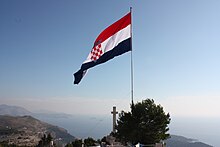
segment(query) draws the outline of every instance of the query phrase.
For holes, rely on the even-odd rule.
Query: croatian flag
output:
[[[130,12],[119,20],[114,23],[107,28],[99,34],[94,43],[94,45],[86,60],[85,60],[81,66],[80,70],[75,73],[74,76],[75,77],[74,84],[78,84],[81,80],[85,74],[88,69],[97,65],[105,62],[113,58],[129,51],[131,51],[131,12]]]

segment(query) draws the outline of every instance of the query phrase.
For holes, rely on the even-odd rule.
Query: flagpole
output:
[[[133,74],[133,55],[132,40],[132,7],[130,7],[131,19],[131,29],[130,27],[131,31],[130,29],[131,41],[130,43],[131,47],[131,108],[132,110],[134,105],[133,100],[134,90],[132,89],[134,89]]]

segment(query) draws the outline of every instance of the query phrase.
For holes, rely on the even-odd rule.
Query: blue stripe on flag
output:
[[[131,51],[131,38],[129,38],[125,40],[118,44],[116,47],[109,51],[103,54],[98,60],[89,62],[87,63],[82,64],[81,69],[74,74],[75,79],[74,84],[78,84],[81,80],[82,79],[84,74],[83,75],[83,71],[85,71],[90,68],[102,63],[106,62],[111,59],[115,57],[120,55],[129,51]]]

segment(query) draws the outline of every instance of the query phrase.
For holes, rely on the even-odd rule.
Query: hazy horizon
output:
[[[22,107],[33,113],[57,114],[60,115],[37,115],[37,118],[41,120],[64,128],[72,135],[78,138],[83,138],[92,137],[96,139],[100,139],[104,136],[108,135],[112,130],[112,115],[110,110],[108,114],[73,114],[75,113],[64,115],[67,113],[62,112],[47,110],[41,110],[43,109],[35,110],[30,111],[27,107],[23,106]],[[219,145],[218,138],[218,129],[220,126],[220,118],[208,117],[188,117],[184,116],[180,117],[176,117],[171,115],[171,122],[168,126],[170,130],[168,131],[172,135],[176,135],[183,136],[187,138],[196,139],[196,140],[216,147]],[[12,106],[13,105],[6,104],[7,105]]]

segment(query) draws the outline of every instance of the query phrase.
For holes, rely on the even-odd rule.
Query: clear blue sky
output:
[[[25,0],[0,0],[0,103],[24,106],[29,109],[47,109],[60,112],[84,114],[108,114],[114,104],[120,110],[125,109],[129,110],[130,96],[130,52],[106,63],[90,69],[79,85],[73,85],[73,79],[72,74],[78,70],[90,51],[94,41],[100,32],[130,11],[128,7],[133,6],[133,38],[134,72],[134,102],[150,97],[163,106],[167,112],[176,117],[205,117],[220,118],[220,67],[220,40],[220,1],[196,0],[149,0],[127,1],[79,0],[81,1],[69,0],[62,1],[54,0],[39,0],[35,1]]]

